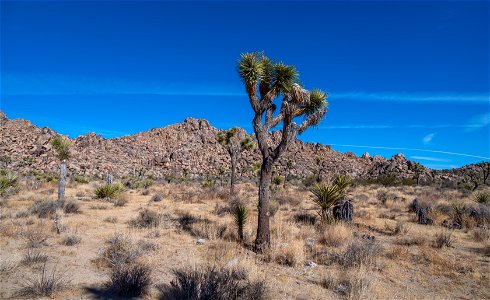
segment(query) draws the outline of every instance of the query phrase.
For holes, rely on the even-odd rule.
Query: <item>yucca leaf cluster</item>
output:
[[[71,144],[69,140],[60,136],[56,136],[51,142],[51,144],[56,152],[58,157],[61,161],[69,159],[70,155],[70,148]]]
[[[316,205],[320,208],[319,214],[322,219],[328,218],[328,210],[339,202],[345,197],[347,188],[351,185],[352,182],[350,177],[344,175],[340,175],[335,178],[335,180],[326,182],[326,183],[317,184],[313,187],[312,192],[315,197],[313,200]]]

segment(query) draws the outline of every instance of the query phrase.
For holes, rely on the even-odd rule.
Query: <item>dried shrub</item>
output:
[[[151,268],[146,264],[132,262],[134,263],[125,263],[116,265],[112,267],[110,275],[109,289],[115,291],[118,295],[126,297],[138,297],[147,294],[151,285]]]
[[[71,235],[64,237],[60,242],[60,244],[67,246],[72,246],[80,243],[81,242],[81,238],[79,236],[75,235]]]
[[[80,205],[79,203],[72,200],[65,202],[65,205],[63,209],[64,213],[68,214],[73,213],[80,213]]]
[[[490,205],[490,192],[486,191],[484,192],[479,192],[474,195],[474,198],[475,202],[482,204]]]
[[[50,217],[56,213],[57,205],[56,201],[46,200],[37,200],[31,205],[30,210],[32,214],[36,215],[40,218],[46,218]]]
[[[65,287],[66,287],[67,283],[65,279],[65,274],[57,272],[55,267],[50,273],[46,269],[46,264],[44,264],[40,274],[36,277],[30,279],[24,282],[16,293],[18,296],[30,298],[37,297],[51,297],[55,293]]]
[[[298,241],[292,241],[288,243],[283,243],[276,246],[272,254],[276,263],[287,266],[294,267],[299,266],[303,264],[305,258],[304,251],[304,246],[302,242]]]
[[[360,242],[355,242],[348,245],[345,251],[340,254],[337,258],[337,262],[344,268],[348,268],[366,266],[372,266],[376,265],[377,259],[380,254],[382,254],[383,249],[379,243],[373,240],[363,240]]]
[[[34,265],[32,264],[44,263],[48,260],[48,256],[44,253],[38,250],[32,249],[28,249],[21,261],[21,264],[29,266]]]
[[[150,201],[153,202],[159,202],[163,200],[163,195],[161,193],[157,193],[153,195]]]
[[[408,233],[409,232],[409,228],[402,222],[395,222],[397,223],[393,226],[392,226],[387,223],[385,223],[385,228],[390,234],[391,235],[404,235]]]
[[[117,223],[118,219],[116,216],[108,216],[110,217],[106,217],[104,220],[104,222],[113,223]]]
[[[399,238],[396,240],[396,244],[404,246],[423,246],[427,243],[427,239],[425,237],[419,236],[415,236],[413,237],[409,237]]]
[[[438,248],[447,247],[452,247],[454,242],[453,238],[452,237],[452,232],[441,232],[437,234],[436,235],[434,242],[434,247]]]
[[[140,228],[150,228],[157,227],[160,223],[160,217],[156,212],[148,210],[149,209],[144,209],[139,212],[139,213],[138,217],[130,221],[130,226]]]
[[[101,259],[110,267],[111,267],[123,264],[128,264],[133,262],[142,255],[142,253],[139,248],[135,246],[131,238],[122,234],[115,234],[106,240],[106,246],[103,250],[101,254]]]
[[[150,194],[150,190],[148,189],[143,189],[141,194],[145,196],[146,196]]]
[[[490,231],[489,229],[481,228],[477,228],[472,231],[472,236],[475,241],[480,242],[484,242],[490,240]]]
[[[316,221],[316,216],[305,212],[301,212],[293,215],[293,220],[297,223],[308,225],[314,225]]]
[[[320,233],[319,242],[324,245],[332,247],[338,247],[349,241],[352,236],[352,230],[349,226],[342,223],[337,223],[332,225],[328,225],[320,227]]]
[[[46,241],[48,237],[48,235],[45,229],[41,227],[37,226],[39,227],[29,227],[24,233],[24,237],[26,241],[26,246],[29,248],[38,248],[46,245]]]
[[[159,286],[161,300],[181,300],[202,299],[225,300],[233,299],[252,300],[256,300],[267,299],[267,290],[265,284],[259,281],[252,281],[247,278],[246,272],[225,268],[218,269],[213,267],[207,267],[198,269],[178,269],[173,271],[175,278],[170,284]]]
[[[278,202],[273,200],[271,202],[270,200],[269,213],[270,213],[270,217],[274,217],[278,210],[279,210],[280,206]]]
[[[113,199],[112,202],[115,207],[121,207],[125,206],[128,202],[128,198],[124,195],[120,195]]]

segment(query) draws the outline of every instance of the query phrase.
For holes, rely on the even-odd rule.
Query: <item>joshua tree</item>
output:
[[[487,162],[483,161],[477,164],[477,166],[480,167],[480,168],[482,172],[482,176],[483,184],[486,184],[486,182],[490,174],[490,162]]]
[[[58,200],[58,207],[62,207],[64,203],[67,172],[67,161],[70,156],[70,141],[67,139],[60,136],[56,136],[51,142],[52,145],[55,150],[60,161],[61,162],[60,167],[59,177]]]
[[[236,166],[238,161],[240,157],[241,152],[245,150],[250,150],[253,146],[251,139],[248,137],[240,138],[237,127],[233,127],[225,132],[219,132],[217,138],[219,143],[225,146],[230,156],[231,162],[230,195],[234,195],[234,189],[236,181]]]
[[[245,205],[241,204],[239,204],[235,207],[234,214],[234,218],[236,226],[237,226],[238,234],[239,239],[240,243],[243,243],[244,237],[244,228],[246,223],[248,219],[248,209]]]
[[[342,175],[339,175],[333,182],[329,182],[321,184],[316,184],[312,191],[315,197],[314,201],[316,205],[320,208],[319,214],[322,220],[329,222],[332,220],[332,215],[329,209],[341,201],[345,196],[346,190],[351,183],[350,177]]]
[[[415,174],[416,184],[418,185],[421,174],[423,174],[425,170],[425,167],[419,163],[415,162],[413,166],[413,167]]]
[[[238,72],[245,86],[254,114],[252,122],[255,134],[262,157],[259,186],[258,221],[257,235],[255,242],[255,250],[260,251],[270,246],[269,212],[270,202],[270,186],[272,174],[272,168],[274,164],[286,150],[288,145],[297,135],[302,133],[311,126],[317,125],[326,113],[326,103],[327,94],[320,90],[307,91],[298,84],[298,74],[294,66],[281,63],[275,63],[261,53],[244,53],[238,61]],[[280,140],[273,145],[270,132],[275,126],[280,126]],[[279,112],[276,113],[275,99],[282,96]],[[299,117],[305,117],[299,126],[293,121]]]

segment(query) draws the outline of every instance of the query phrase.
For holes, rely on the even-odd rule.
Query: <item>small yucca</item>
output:
[[[479,192],[475,194],[474,198],[477,203],[486,204],[490,204],[490,192]]]
[[[112,198],[116,196],[121,193],[122,193],[123,189],[122,185],[120,184],[106,184],[96,188],[95,193],[98,199],[99,198]]]
[[[243,242],[244,238],[244,228],[248,219],[248,215],[249,213],[248,208],[244,205],[240,204],[235,207],[234,214],[234,218],[236,226],[237,226],[238,234],[240,242]]]
[[[351,179],[347,176],[340,175],[333,182],[329,182],[321,184],[316,184],[312,190],[315,197],[314,202],[320,209],[319,215],[323,221],[329,221],[330,219],[329,209],[340,201],[345,197],[345,193],[347,188],[351,183]]]

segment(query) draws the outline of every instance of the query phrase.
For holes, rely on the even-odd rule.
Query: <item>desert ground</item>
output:
[[[104,181],[70,182],[66,189],[67,198],[64,210],[53,210],[48,200],[56,201],[57,184],[53,181],[36,184],[19,179],[19,192],[0,200],[0,299],[38,298],[37,287],[44,270],[44,281],[54,280],[52,299],[118,299],[111,276],[117,255],[145,267],[149,289],[141,299],[165,299],[177,270],[234,270],[241,272],[241,282],[258,286],[256,298],[285,299],[490,299],[490,230],[486,219],[473,219],[464,214],[457,215],[458,207],[479,207],[488,213],[488,205],[474,202],[474,193],[427,186],[405,186],[355,185],[348,190],[348,198],[354,202],[354,219],[352,224],[337,222],[325,224],[320,221],[310,188],[299,182],[275,186],[272,194],[271,249],[266,253],[256,254],[251,250],[257,226],[257,188],[254,182],[240,183],[231,198],[226,184],[194,182],[169,183],[161,182],[145,187],[124,187],[123,193],[109,199],[98,199],[95,195],[96,188],[103,185]],[[232,206],[238,200],[251,210],[245,228],[243,244],[238,241]],[[432,225],[420,225],[409,204],[416,198],[431,209],[429,214],[434,221]],[[458,216],[463,219],[461,229],[446,225]]]

